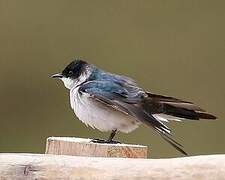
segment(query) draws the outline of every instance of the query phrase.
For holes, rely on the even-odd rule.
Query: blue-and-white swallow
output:
[[[139,125],[144,124],[152,128],[166,141],[183,154],[187,155],[187,153],[183,150],[182,145],[175,141],[172,137],[170,128],[164,123],[170,121],[192,120],[207,119],[216,119],[216,117],[190,102],[171,97],[154,94],[139,87],[135,81],[129,77],[110,73],[100,69],[93,65],[79,59],[72,62],[60,73],[55,74],[51,77],[61,79],[66,87],[70,90],[70,102],[71,106],[79,120],[80,120],[87,125],[102,131],[111,131],[110,137],[106,140],[95,139],[93,142],[102,143],[117,143],[113,139],[117,131],[128,133],[136,129]]]

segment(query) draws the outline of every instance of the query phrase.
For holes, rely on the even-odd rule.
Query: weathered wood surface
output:
[[[0,179],[11,179],[15,180],[34,179],[76,179],[82,180],[91,179],[97,180],[120,179],[126,179],[133,180],[135,179],[158,180],[221,180],[225,179],[225,155],[211,155],[164,159],[143,159],[121,158],[84,157],[59,155],[39,154],[12,154],[2,153],[0,156]]]
[[[47,154],[66,155],[81,156],[98,157],[113,157],[134,158],[147,158],[147,146],[138,145],[124,144],[102,144],[89,142],[92,140],[90,139],[81,138],[69,137],[49,137],[47,140],[46,145],[46,149],[45,153]]]

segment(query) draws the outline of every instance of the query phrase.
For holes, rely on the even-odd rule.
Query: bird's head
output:
[[[57,78],[62,80],[63,81],[66,88],[70,89],[73,87],[78,85],[87,80],[90,74],[90,67],[88,63],[82,60],[75,60],[65,67],[65,68],[62,72],[58,73],[55,74],[50,77],[55,78]]]

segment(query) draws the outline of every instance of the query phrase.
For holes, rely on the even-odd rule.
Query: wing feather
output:
[[[82,93],[88,93],[90,96],[90,98],[93,98],[98,101],[116,110],[118,110],[124,113],[133,117],[144,124],[152,128],[158,133],[162,136],[161,137],[174,147],[179,151],[184,154],[188,154],[182,150],[182,146],[177,142],[173,140],[170,134],[170,129],[164,124],[160,121],[157,120],[153,115],[149,113],[142,107],[143,103],[142,103],[144,95],[142,90],[141,90],[136,87],[132,88],[132,86],[125,88],[121,86],[118,87],[118,85],[113,83],[114,82],[96,81],[92,81],[84,84],[79,88],[79,92]]]

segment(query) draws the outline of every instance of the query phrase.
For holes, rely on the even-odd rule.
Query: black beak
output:
[[[63,77],[62,73],[57,73],[51,76],[53,78],[62,78]]]

